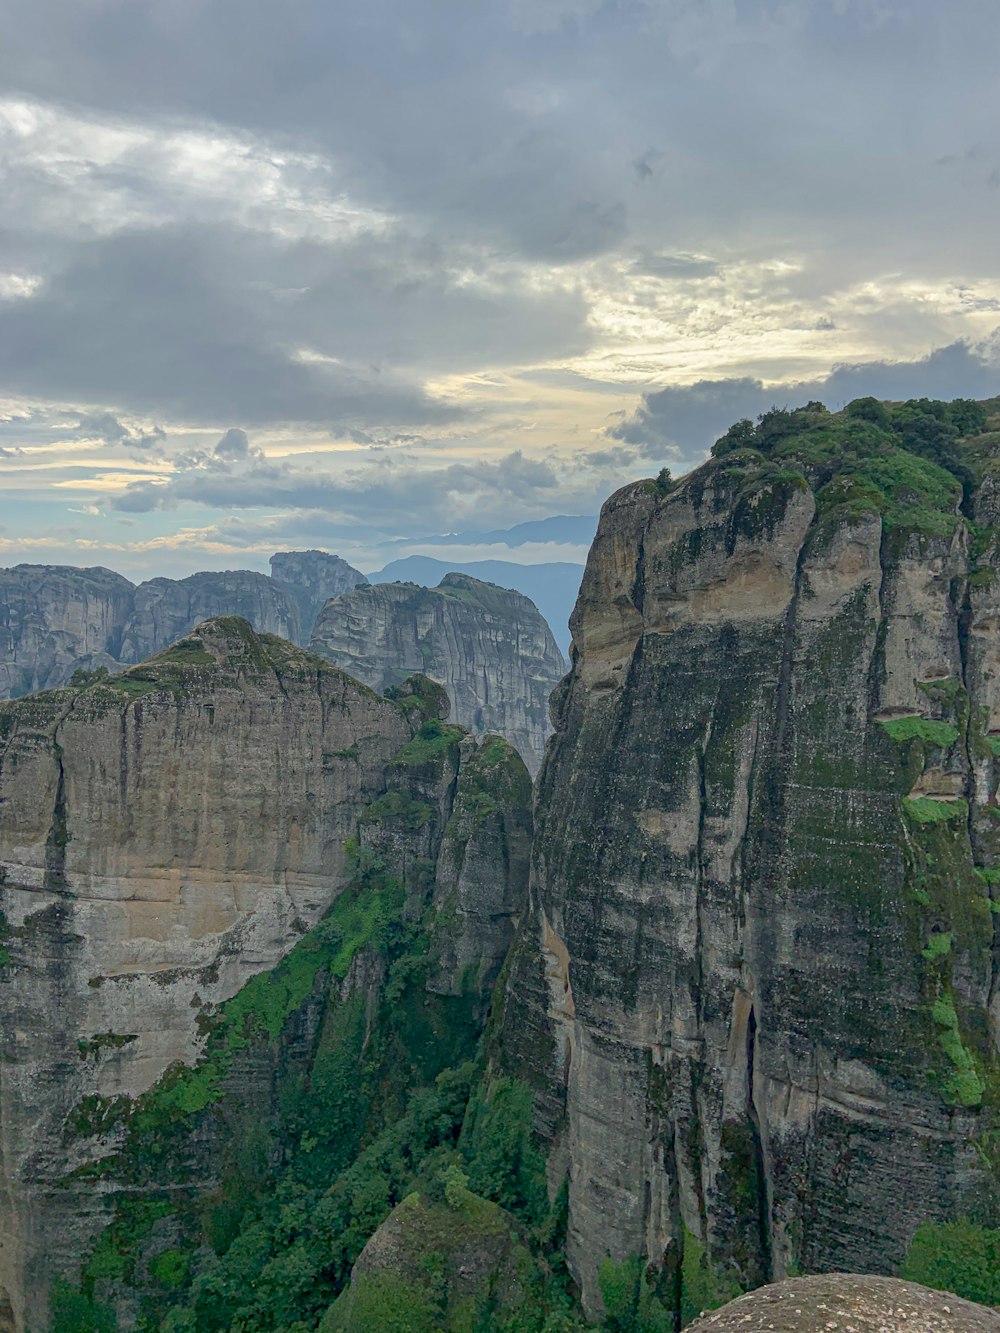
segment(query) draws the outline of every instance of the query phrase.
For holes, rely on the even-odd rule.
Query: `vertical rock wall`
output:
[[[713,1266],[747,1286],[798,1270],[894,1271],[920,1221],[996,1213],[994,1178],[987,1169],[996,1026],[991,883],[997,850],[998,600],[992,548],[973,560],[968,524],[950,519],[939,532],[886,525],[878,514],[847,505],[819,512],[809,483],[758,461],[712,461],[665,494],[651,482],[630,486],[606,503],[573,620],[573,671],[552,702],[557,730],[538,783],[530,913],[518,939],[505,1000],[502,1059],[536,1088],[539,1127],[550,1141],[553,1175],[569,1174],[569,1258],[592,1305],[601,1257],[646,1253],[670,1284],[686,1234],[706,1245]]]

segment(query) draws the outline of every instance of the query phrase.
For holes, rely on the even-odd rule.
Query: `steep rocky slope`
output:
[[[435,590],[412,584],[382,584],[360,587],[327,603],[316,622],[310,647],[377,690],[386,689],[411,671],[422,671],[445,686],[453,705],[453,718],[477,734],[496,732],[507,738],[522,755],[533,774],[539,768],[549,727],[547,699],[566,667],[549,629],[533,604],[523,595],[455,573],[447,575]]]
[[[66,684],[76,668],[116,670],[121,664],[136,663],[168,646],[200,621],[215,616],[240,615],[262,633],[272,633],[298,643],[307,642],[318,611],[328,598],[367,580],[339,557],[315,551],[277,553],[271,560],[272,577],[246,570],[202,572],[183,579],[155,578],[137,586],[110,570],[24,564],[0,571],[0,698],[17,697],[32,691]]]
[[[50,1278],[61,1273],[71,1284],[56,1287],[58,1328],[86,1327],[75,1282],[106,1295],[127,1328],[144,1315],[144,1287],[154,1310],[185,1271],[230,1229],[298,1147],[309,1171],[352,1160],[364,1132],[401,1111],[407,1085],[420,1086],[471,1051],[525,891],[530,833],[530,782],[521,762],[498,737],[479,746],[439,720],[449,707],[439,688],[420,677],[387,700],[302,650],[231,617],[207,622],[177,644],[123,675],[0,705],[0,1135],[0,1306],[41,1330]],[[389,982],[404,1013],[372,1029]],[[482,925],[483,947],[469,947],[470,922]]]
[[[883,406],[866,399],[835,417],[818,405],[738,425],[717,447],[715,459],[676,484],[667,477],[626,487],[606,503],[573,620],[573,670],[552,703],[557,729],[538,783],[531,902],[507,985],[501,1055],[508,1069],[531,1081],[554,1178],[568,1177],[568,1260],[593,1308],[601,1256],[648,1255],[669,1306],[685,1252],[696,1246],[721,1281],[747,1287],[800,1270],[897,1271],[918,1227],[963,1215],[991,1227],[998,1223],[995,887],[1000,880],[1000,536],[993,524],[1000,439],[977,404]]]
[[[217,616],[238,616],[248,621],[258,632],[271,634],[296,642],[300,641],[300,614],[297,599],[292,590],[264,575],[250,571],[199,572],[181,580],[155,578],[135,587],[132,610],[122,630],[120,660],[126,663],[137,663],[168,646],[201,621]]]
[[[0,571],[0,699],[63,683],[82,661],[89,666],[113,665],[120,653],[122,629],[133,605],[133,585],[119,575],[102,568],[83,569],[58,566],[20,565]]]
[[[277,552],[269,561],[272,579],[287,586],[296,598],[299,609],[299,634],[296,641],[307,643],[318,615],[327,601],[368,582],[367,578],[340,557],[316,550]]]

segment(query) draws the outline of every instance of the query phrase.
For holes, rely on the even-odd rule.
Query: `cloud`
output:
[[[753,419],[774,406],[793,406],[817,399],[835,411],[854,398],[869,396],[890,400],[924,397],[948,399],[958,397],[989,398],[1000,392],[1000,333],[975,347],[961,341],[936,349],[923,358],[908,362],[874,361],[836,367],[828,376],[768,387],[754,377],[699,381],[693,385],[670,387],[645,395],[633,416],[607,430],[610,437],[633,446],[646,458],[667,458],[678,449],[688,460],[704,454],[712,444],[735,421],[745,417]]]
[[[292,515],[266,521],[270,531],[276,522],[286,533],[298,521],[293,511],[305,512],[314,541],[317,525],[333,525],[336,531],[362,537],[368,544],[396,542],[400,537],[472,529],[497,535],[496,528],[513,514],[547,519],[557,503],[569,502],[577,510],[595,512],[607,491],[622,480],[621,472],[611,469],[584,471],[573,464],[534,460],[517,450],[494,460],[470,459],[433,467],[395,454],[362,467],[346,467],[337,473],[267,460],[250,446],[245,457],[221,458],[215,453],[194,451],[181,460],[175,473],[161,482],[143,478],[106,500],[112,510],[125,513],[147,513],[197,505],[219,510],[292,511]]]
[[[166,432],[160,425],[154,425],[147,429],[138,428],[124,423],[112,413],[106,411],[97,413],[83,414],[76,429],[76,433],[82,438],[98,438],[111,445],[123,445],[127,447],[145,450],[162,445],[166,439]]]
[[[215,446],[214,451],[215,456],[228,459],[246,459],[250,452],[248,437],[245,431],[237,428],[229,428]]]
[[[229,421],[318,423],[344,431],[404,430],[455,420],[459,409],[427,392],[422,382],[431,366],[455,371],[483,364],[572,353],[587,346],[584,300],[571,288],[539,290],[515,272],[501,272],[486,282],[464,273],[442,249],[397,236],[393,244],[378,236],[344,243],[292,242],[227,226],[167,227],[114,234],[74,248],[66,266],[54,272],[31,298],[0,303],[0,357],[7,391],[58,401],[104,399],[136,413],[207,424]],[[112,413],[99,418],[113,432]]]

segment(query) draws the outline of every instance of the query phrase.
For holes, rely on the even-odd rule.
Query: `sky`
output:
[[[595,514],[609,493],[632,478],[693,467],[733,419],[816,397],[835,408],[855,396],[993,396],[1000,388],[1000,9],[992,0],[455,0],[0,0],[0,560],[107,565],[135,578],[213,568],[263,568],[272,550],[319,546],[369,571],[412,552],[453,559],[582,560],[585,550],[565,523],[508,545],[504,529],[550,516]]]

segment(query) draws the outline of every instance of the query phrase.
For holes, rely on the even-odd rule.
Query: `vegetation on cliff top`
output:
[[[783,468],[798,468],[815,489],[820,512],[836,510],[845,515],[880,514],[889,527],[946,535],[954,530],[961,505],[966,503],[985,465],[990,446],[1000,442],[983,404],[963,399],[947,402],[925,399],[890,404],[863,397],[834,414],[817,401],[792,410],[775,408],[761,415],[756,425],[747,419],[735,423],[714,445],[713,456],[738,463],[740,458],[766,460]]]

